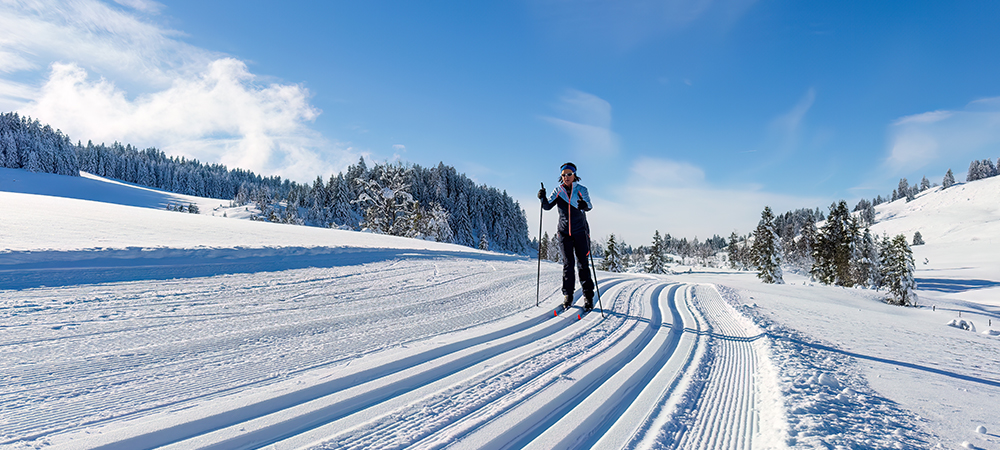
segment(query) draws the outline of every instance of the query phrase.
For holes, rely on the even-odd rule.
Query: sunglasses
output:
[[[576,175],[573,173],[565,173],[560,175],[563,177],[567,177]]]

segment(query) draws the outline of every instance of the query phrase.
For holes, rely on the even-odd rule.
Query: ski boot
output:
[[[568,310],[572,305],[573,301],[573,296],[571,295],[565,295],[564,298],[563,306],[564,310]]]
[[[586,312],[592,310],[593,308],[593,296],[594,296],[593,292],[586,292],[585,295],[584,311]]]

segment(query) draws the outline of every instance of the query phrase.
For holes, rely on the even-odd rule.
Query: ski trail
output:
[[[696,301],[708,324],[710,362],[705,368],[708,372],[702,389],[693,408],[693,419],[681,435],[675,448],[688,449],[731,449],[738,450],[754,448],[754,439],[761,435],[761,414],[772,414],[761,406],[766,400],[761,398],[762,391],[771,392],[760,385],[770,381],[762,373],[761,365],[768,363],[767,354],[757,342],[764,334],[723,300],[714,286],[699,286],[695,288]]]
[[[575,342],[597,323],[590,320],[600,312],[594,311],[583,321],[577,321],[575,313],[551,317],[546,323],[546,328],[509,344],[503,339],[490,340],[488,348],[492,356],[471,364],[434,361],[438,371],[429,375],[423,385],[412,387],[399,395],[376,399],[351,414],[336,416],[330,415],[321,420],[314,420],[307,426],[302,425],[309,411],[297,412],[291,409],[266,417],[261,417],[259,421],[267,424],[282,423],[276,434],[266,438],[258,432],[257,443],[273,442],[275,448],[297,448],[314,441],[324,441],[323,448],[387,448],[409,446],[445,427],[450,428],[443,435],[451,436],[455,429],[481,422],[505,409],[507,405],[516,404],[524,397],[560,378],[552,375],[552,367],[566,364],[567,357],[582,348],[600,344],[596,336],[590,336],[578,345],[564,345],[570,341]],[[236,427],[180,443],[178,447],[206,447],[207,443],[226,443],[218,448],[232,447],[245,441],[247,424],[241,423]],[[611,280],[607,284],[613,291],[620,280]],[[301,427],[297,432],[290,432],[289,427]]]
[[[534,264],[445,259],[430,261],[389,261],[358,266],[222,277],[28,290],[0,303],[11,321],[0,330],[1,412],[5,421],[0,445],[119,449],[256,448],[364,449],[369,448],[459,449],[637,448],[748,449],[773,420],[760,411],[767,362],[760,331],[723,301],[713,286],[677,283],[667,278],[609,274],[600,281],[606,318],[596,309],[578,320],[580,297],[573,310],[552,314],[560,300],[557,279],[543,286],[546,302],[539,309],[522,294],[536,281]]]

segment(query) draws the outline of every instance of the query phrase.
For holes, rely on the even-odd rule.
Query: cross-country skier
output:
[[[593,308],[594,284],[590,272],[587,258],[590,252],[589,225],[586,218],[586,211],[593,209],[587,188],[579,183],[580,179],[576,174],[577,167],[569,161],[561,166],[560,184],[547,196],[543,188],[538,193],[543,209],[549,210],[558,205],[559,212],[558,233],[561,239],[561,251],[563,263],[563,279],[562,292],[564,296],[564,310],[572,306],[575,288],[574,263],[576,263],[585,299],[584,309],[588,311]]]

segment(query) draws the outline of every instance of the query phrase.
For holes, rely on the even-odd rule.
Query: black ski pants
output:
[[[585,235],[571,235],[560,233],[562,243],[563,277],[562,293],[565,295],[572,295],[575,290],[574,264],[578,268],[580,279],[584,294],[587,298],[592,298],[594,290],[594,285],[589,268],[589,263],[588,258],[590,251],[590,243],[589,236]]]

